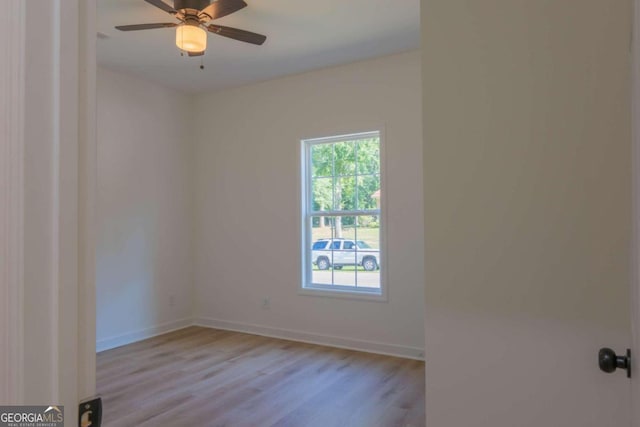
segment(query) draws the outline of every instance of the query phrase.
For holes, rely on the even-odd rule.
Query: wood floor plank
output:
[[[103,425],[107,427],[185,427],[189,426],[224,427],[419,427],[424,426],[424,363],[418,361],[200,327],[190,327],[140,342],[99,353],[97,360],[97,388],[104,401]]]

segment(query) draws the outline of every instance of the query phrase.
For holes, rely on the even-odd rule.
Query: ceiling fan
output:
[[[252,44],[261,45],[265,42],[267,36],[235,28],[212,24],[209,22],[240,10],[247,6],[244,0],[184,0],[173,0],[173,7],[161,0],[143,0],[148,3],[161,9],[166,12],[175,16],[181,22],[177,23],[157,23],[117,26],[115,28],[122,31],[131,31],[161,28],[176,28],[176,44],[180,50],[187,52],[189,56],[203,56],[207,46],[207,31],[222,36]]]

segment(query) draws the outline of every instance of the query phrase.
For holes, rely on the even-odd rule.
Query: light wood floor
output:
[[[190,327],[185,329],[133,344],[99,353],[97,360],[97,389],[103,400],[103,425],[107,427],[126,426],[179,427],[195,426],[260,427],[280,426],[301,427],[365,427],[424,426],[424,362],[345,350],[199,327]]]

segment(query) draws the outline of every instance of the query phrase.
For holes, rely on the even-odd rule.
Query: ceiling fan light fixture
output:
[[[176,46],[180,49],[187,52],[196,53],[205,52],[207,45],[207,32],[203,29],[195,25],[184,24],[178,26],[176,29]]]

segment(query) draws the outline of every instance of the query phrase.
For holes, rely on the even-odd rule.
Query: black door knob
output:
[[[598,359],[599,366],[601,370],[607,373],[612,373],[616,371],[617,368],[627,370],[627,377],[631,379],[631,354],[628,348],[626,352],[626,356],[618,356],[611,348],[603,348],[599,350]]]

